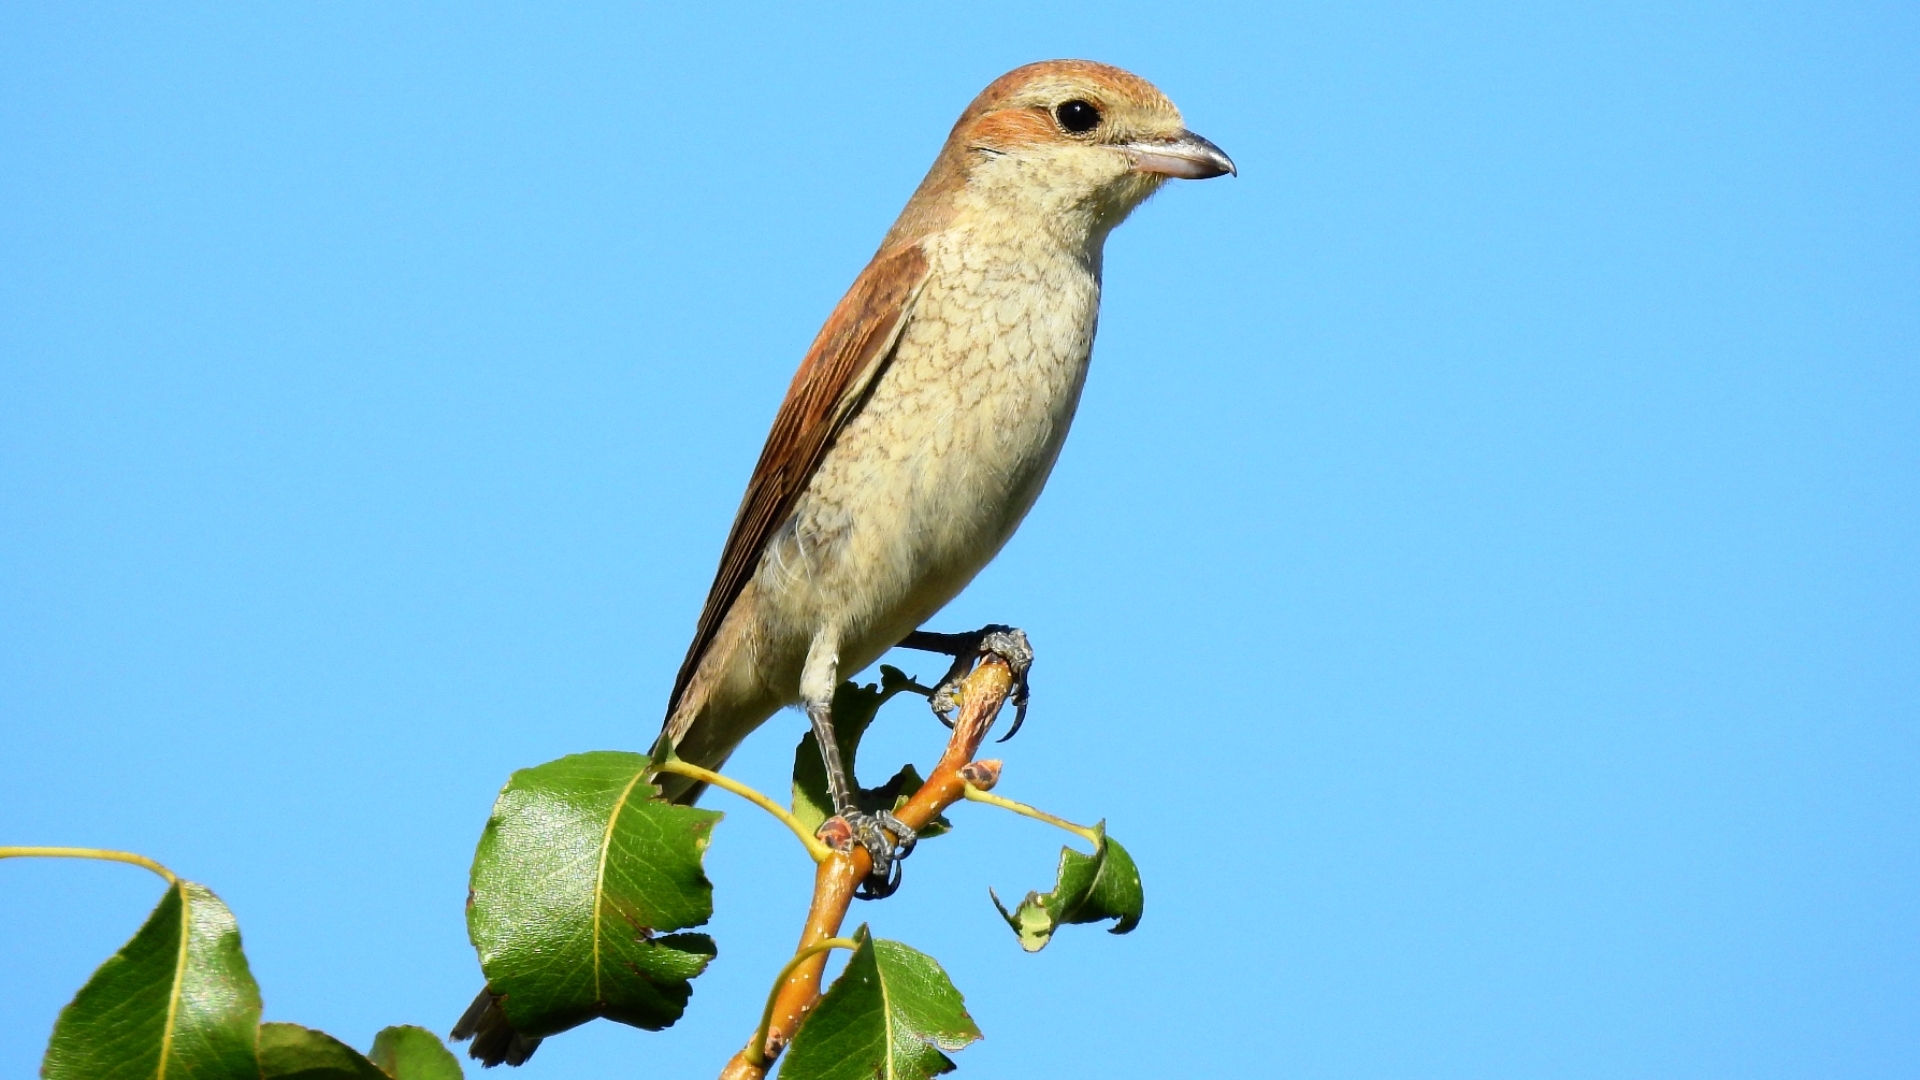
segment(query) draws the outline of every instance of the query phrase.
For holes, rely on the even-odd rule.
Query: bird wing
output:
[[[917,242],[880,251],[863,271],[829,317],[799,367],[775,419],[732,526],[695,635],[675,682],[667,714],[671,717],[735,600],[753,575],[766,545],[786,520],[839,432],[860,408],[892,354],[927,274],[927,259]]]

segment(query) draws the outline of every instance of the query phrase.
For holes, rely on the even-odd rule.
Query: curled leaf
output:
[[[1095,827],[1100,837],[1091,856],[1063,846],[1054,889],[1049,893],[1030,892],[1012,913],[990,889],[993,901],[1027,952],[1036,952],[1046,946],[1058,926],[1117,920],[1110,932],[1123,935],[1135,928],[1141,918],[1144,901],[1142,885],[1136,865],[1124,848],[1105,834],[1104,822]]]

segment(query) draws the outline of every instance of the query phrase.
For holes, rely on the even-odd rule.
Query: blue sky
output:
[[[1042,955],[1023,955],[986,900],[1049,882],[1060,833],[976,807],[912,859],[901,895],[854,914],[943,960],[988,1038],[959,1056],[963,1076],[1893,1077],[1920,1067],[1920,123],[1920,19],[1912,5],[984,5],[964,9],[458,6],[8,6],[0,21],[0,840],[137,849],[216,889],[236,912],[271,1018],[316,1025],[363,1046],[389,1022],[448,1028],[480,981],[461,917],[467,863],[497,787],[513,769],[581,750],[647,746],[752,460],[792,368],[978,88],[1010,66],[1055,55],[1105,59],[1155,80],[1243,174],[1165,191],[1111,238],[1100,340],[1079,421],[1048,491],[1012,545],[936,625],[1021,624],[1039,648],[1032,718],[1006,752],[1005,792],[1083,821],[1104,817],[1142,865],[1149,907],[1136,934],[1065,933]],[[738,1045],[797,930],[809,868],[776,823],[716,797],[717,962],[670,1033],[591,1025],[544,1047],[525,1076],[708,1074]],[[158,883],[124,866],[0,864],[0,1075],[29,1075],[57,1008],[144,917]],[[942,732],[909,702],[883,716],[868,761],[930,760]],[[779,790],[803,721],[778,717],[735,759],[740,776]]]

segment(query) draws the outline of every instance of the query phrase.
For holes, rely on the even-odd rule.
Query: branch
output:
[[[769,994],[761,1020],[751,1041],[743,1052],[754,1066],[763,1070],[771,1063],[764,1055],[756,1053],[765,1043],[779,996],[779,988],[800,964],[835,948],[857,950],[860,944],[852,939],[836,937],[819,942],[796,953],[783,968],[775,981],[775,990]]]
[[[817,865],[815,890],[794,962],[790,961],[773,995],[762,1030],[755,1033],[754,1042],[731,1058],[721,1074],[721,1080],[761,1080],[823,993],[820,985],[828,949],[819,947],[837,936],[859,883],[871,869],[870,855],[856,844],[847,852],[834,851]],[[946,750],[921,788],[894,815],[909,827],[918,831],[964,796],[969,780],[962,775],[1001,709],[1012,686],[1012,674],[1005,661],[991,654],[982,659],[965,681],[960,694],[963,705]]]

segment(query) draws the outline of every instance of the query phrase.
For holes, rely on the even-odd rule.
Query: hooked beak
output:
[[[1130,143],[1121,147],[1128,155],[1135,171],[1184,179],[1205,179],[1227,174],[1237,175],[1237,170],[1231,159],[1216,145],[1198,134],[1185,130],[1167,139]]]

